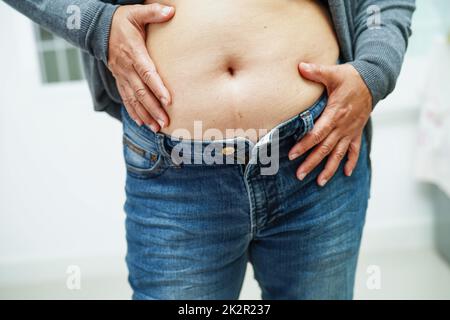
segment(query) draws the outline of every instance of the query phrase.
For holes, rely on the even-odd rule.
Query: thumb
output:
[[[141,5],[135,5],[132,12],[132,16],[136,23],[144,25],[148,24],[165,22],[171,19],[174,15],[175,11],[174,7],[162,5],[157,3],[151,3],[153,4]]]
[[[302,76],[307,79],[315,82],[324,84],[327,87],[332,86],[336,79],[335,66],[330,66],[311,64],[303,62],[299,64],[299,70]]]

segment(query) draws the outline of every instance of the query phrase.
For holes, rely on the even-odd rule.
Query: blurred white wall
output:
[[[54,280],[65,279],[67,264],[85,265],[83,272],[91,276],[125,272],[123,260],[125,252],[124,215],[122,208],[124,200],[123,190],[125,173],[121,152],[121,128],[119,122],[102,113],[94,113],[86,84],[82,82],[48,85],[41,84],[38,60],[31,22],[0,2],[0,38],[2,45],[0,52],[0,193],[0,287],[32,282],[37,283],[50,279]],[[375,132],[372,157],[373,167],[373,185],[363,245],[364,251],[422,247],[430,247],[432,240],[432,209],[427,196],[427,190],[414,181],[412,172],[415,152],[417,127],[420,105],[420,94],[425,78],[418,76],[426,73],[424,58],[409,57],[406,62],[396,93],[377,107],[374,116]]]
[[[27,281],[26,276],[34,277],[33,272],[15,275],[18,266],[50,260],[67,259],[76,265],[76,258],[114,256],[123,256],[125,249],[123,202],[124,171],[121,155],[121,124],[105,114],[94,113],[86,83],[82,82],[44,85],[41,81],[37,51],[31,22],[0,2],[0,38],[3,44],[0,56],[0,151],[0,282]]]

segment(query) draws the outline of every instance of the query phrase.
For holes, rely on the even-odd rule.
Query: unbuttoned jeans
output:
[[[317,185],[317,176],[324,169],[325,160],[302,181],[296,179],[296,170],[310,152],[293,161],[288,160],[288,152],[293,145],[313,128],[315,121],[324,109],[327,99],[325,94],[312,107],[278,126],[257,143],[241,138],[214,141],[213,155],[237,161],[206,161],[200,157],[212,142],[195,140],[178,140],[161,133],[155,134],[145,126],[139,128],[122,107],[124,154],[127,169],[125,210],[126,214],[127,253],[126,260],[134,299],[238,299],[248,262],[252,263],[255,277],[261,288],[263,299],[352,299],[355,271],[370,191],[371,169],[366,140],[363,136],[359,160],[351,177],[345,176],[342,162],[335,175],[324,188]],[[263,174],[262,169],[268,164],[253,160],[263,148],[260,142],[265,139],[265,147],[275,144],[271,138],[277,130],[278,149],[277,156],[278,164],[277,173]],[[193,146],[184,149],[177,158],[174,152],[180,144]],[[242,148],[244,157],[235,157]]]

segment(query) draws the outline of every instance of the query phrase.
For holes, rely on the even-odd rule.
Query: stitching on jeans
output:
[[[250,183],[249,181],[248,184],[250,205],[251,210],[250,211],[250,234],[253,239],[256,235],[257,224],[256,217],[256,209],[254,205],[255,201],[255,193],[254,195],[253,189]]]
[[[247,193],[247,197],[249,201],[249,205],[250,213],[249,211],[250,225],[250,238],[252,239],[255,237],[256,233],[256,224],[255,222],[256,214],[254,214],[255,209],[254,204],[255,201],[254,196],[253,189],[250,182],[248,178],[250,169],[250,164],[248,164],[248,165],[244,167],[244,171],[242,176],[246,187]]]
[[[132,142],[126,135],[123,135],[123,144],[127,146],[134,152],[143,157],[145,157],[146,153],[146,150],[145,150]]]

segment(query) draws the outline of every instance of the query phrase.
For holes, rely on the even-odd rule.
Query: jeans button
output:
[[[234,154],[235,150],[235,148],[233,147],[224,147],[221,152],[222,152],[223,155],[227,156],[233,154]]]

